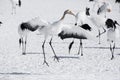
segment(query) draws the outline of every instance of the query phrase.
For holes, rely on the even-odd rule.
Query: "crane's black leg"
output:
[[[16,14],[16,5],[12,4],[12,15]]]
[[[69,55],[71,50],[73,43],[74,45],[74,40],[70,43],[69,48]]]
[[[98,30],[99,34],[95,37],[99,37],[99,44],[101,44],[100,38],[102,37],[100,36],[106,32],[106,29],[103,28],[104,31],[101,33],[100,34],[100,30]]]
[[[47,64],[45,65],[49,66],[46,60],[45,52],[44,47],[46,40],[44,40],[42,47],[44,57],[44,61],[43,64]]]
[[[22,36],[19,40],[19,45],[20,49],[22,45],[22,55],[24,55],[24,41]]]
[[[112,49],[114,50],[112,50],[112,54],[111,61],[114,57],[114,54],[115,44],[115,42]]]
[[[119,14],[120,12],[120,3],[119,5]]]
[[[19,41],[19,46],[21,49],[21,45],[23,44],[22,38],[20,38]]]
[[[82,39],[80,39],[81,51],[81,56],[83,56],[83,50]]]
[[[98,31],[98,35],[95,37],[99,37],[99,45],[100,43],[100,36],[101,34],[99,29]]]
[[[24,39],[22,37],[22,55],[24,55]]]
[[[99,34],[101,35],[105,33],[106,31],[106,30],[103,26],[103,30],[105,30],[101,33]]]
[[[106,11],[104,17],[106,18]]]
[[[93,6],[92,10],[93,12],[96,5],[96,1],[93,5]]]
[[[27,37],[25,37],[24,48],[23,56],[24,55],[26,54],[26,47],[27,41]]]
[[[22,45],[22,55],[25,55],[25,43],[23,37],[19,40],[20,45]]]
[[[110,43],[110,50],[112,55],[111,60],[113,59],[113,49]]]
[[[80,43],[78,53],[79,56],[80,52],[81,49],[81,56],[83,56],[83,49],[82,51],[83,48],[82,43],[82,39],[80,39]]]
[[[78,52],[78,56],[80,54],[81,42],[81,38],[80,41]]]
[[[101,43],[100,40],[101,36],[100,38],[100,29],[99,32],[99,45]]]
[[[23,47],[22,48],[23,50],[22,55],[23,55],[27,54],[25,52],[25,42],[23,42]]]
[[[56,59],[59,63],[59,59],[55,53],[55,52],[52,46],[52,37],[49,43],[54,54],[54,61]]]
[[[110,49],[112,55],[112,50],[111,45],[110,43]]]

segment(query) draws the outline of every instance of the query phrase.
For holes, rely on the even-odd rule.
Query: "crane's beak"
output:
[[[119,24],[116,22],[117,25],[120,26],[120,24]]]
[[[120,26],[120,24],[118,24],[118,23],[115,19],[114,23],[118,25],[119,26]]]
[[[111,12],[111,9],[107,9],[108,12]]]

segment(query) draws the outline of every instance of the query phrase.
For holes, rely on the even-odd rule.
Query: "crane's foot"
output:
[[[99,35],[95,36],[97,37],[101,36]]]
[[[83,54],[80,55],[83,56]]]
[[[81,54],[80,53],[79,51],[77,55]]]
[[[70,54],[70,51],[67,52]]]
[[[46,64],[49,68],[49,65],[46,60],[44,60],[43,65]]]
[[[112,56],[111,59],[112,61],[114,58],[114,56]]]
[[[24,53],[23,51],[22,55],[26,55],[25,51]]]
[[[56,56],[54,56],[54,62],[56,59],[59,63],[59,58]]]

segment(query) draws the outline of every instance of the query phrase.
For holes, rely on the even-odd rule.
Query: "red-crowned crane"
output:
[[[115,21],[111,19],[107,19],[106,21],[107,31],[107,41],[109,42],[110,46],[110,50],[112,55],[111,60],[114,58],[114,53],[116,38],[117,40],[120,36],[119,33],[120,35],[118,28],[117,29],[116,24],[120,26],[117,22],[118,21]]]

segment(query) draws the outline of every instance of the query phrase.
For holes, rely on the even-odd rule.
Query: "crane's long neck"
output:
[[[65,17],[66,13],[64,13],[62,17],[61,17],[59,21],[62,21]]]

